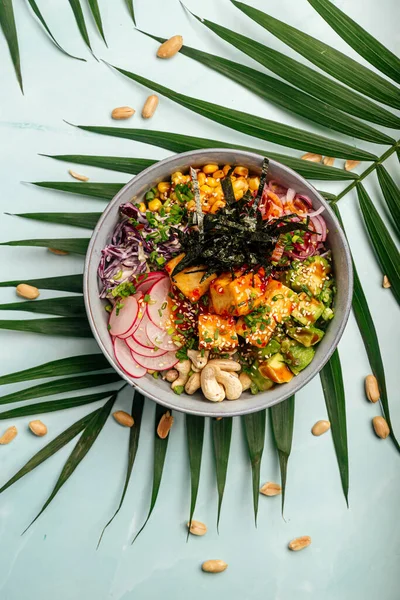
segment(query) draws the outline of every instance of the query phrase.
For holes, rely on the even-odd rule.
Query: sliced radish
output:
[[[139,310],[139,306],[137,300],[134,296],[129,296],[129,297],[121,299],[115,305],[111,313],[109,321],[109,331],[111,335],[119,337],[127,334],[136,320]]]
[[[138,278],[138,282],[136,286],[136,290],[146,293],[150,289],[155,282],[165,277],[167,277],[165,273],[161,272],[152,272],[146,275],[148,276],[143,275]]]
[[[170,318],[169,301],[168,295],[170,291],[170,279],[166,277],[154,283],[154,285],[147,291],[151,299],[147,306],[147,312],[151,321],[157,326],[161,328],[165,328],[167,323]]]
[[[154,349],[154,345],[148,337],[146,331],[147,323],[149,322],[149,318],[146,311],[144,307],[143,310],[144,314],[137,329],[133,332],[132,336],[137,343],[144,347],[148,349]]]
[[[171,335],[167,333],[167,331],[160,328],[155,325],[149,320],[146,327],[146,332],[149,339],[155,346],[160,348],[160,349],[172,351],[174,350],[176,351],[178,347],[174,342]]]
[[[125,341],[119,338],[114,338],[113,343],[114,347],[114,351],[115,357],[120,367],[130,376],[134,378],[140,378],[147,374],[147,369],[136,362],[130,350]]]
[[[146,369],[154,370],[159,371],[171,369],[171,368],[180,361],[175,357],[175,352],[168,352],[162,356],[154,358],[141,356],[135,352],[132,352],[132,356],[137,363]]]
[[[157,357],[162,356],[168,352],[160,348],[154,349],[156,348],[149,348],[145,347],[138,343],[136,341],[133,337],[128,337],[125,341],[129,348],[136,353],[142,356],[147,357]]]

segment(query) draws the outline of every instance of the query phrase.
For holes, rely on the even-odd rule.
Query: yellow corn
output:
[[[187,209],[190,210],[194,210],[196,205],[194,200],[190,200],[187,204]]]
[[[141,202],[138,206],[139,211],[143,213],[147,212],[146,211],[146,207],[145,203]]]
[[[224,177],[225,175],[224,171],[223,170],[219,170],[215,172],[214,171],[213,177],[216,179],[220,179]]]
[[[213,177],[207,177],[206,182],[206,183],[209,187],[214,188],[218,186],[219,184],[219,182]]]
[[[248,169],[246,167],[240,166],[238,166],[234,169],[233,173],[238,176],[241,176],[247,178],[249,173]]]
[[[257,191],[260,184],[260,179],[257,177],[252,177],[254,178],[249,178],[248,183],[249,183],[249,187],[251,191]]]
[[[200,187],[204,185],[206,182],[206,176],[203,172],[199,172],[197,176],[198,182]]]
[[[171,209],[171,208],[170,204],[165,203],[163,206],[166,213],[170,213]]]
[[[244,179],[237,179],[232,182],[232,185],[235,197],[236,200],[240,200],[248,189],[249,185]]]
[[[157,187],[159,192],[162,194],[163,193],[165,193],[169,191],[171,187],[171,184],[168,182],[160,182]]]
[[[220,199],[224,198],[224,194],[221,186],[219,184],[219,186],[213,189],[213,197]]]
[[[172,174],[171,177],[172,182],[176,185],[177,184],[185,183],[186,181],[186,177],[180,172],[176,172]]]
[[[225,201],[221,200],[217,200],[212,206],[210,211],[213,215],[214,214],[221,208],[225,207],[226,204]]]
[[[225,175],[225,177],[230,170],[231,169],[231,165],[228,164],[224,166],[223,169],[222,169]]]
[[[148,205],[149,210],[153,212],[156,212],[161,208],[162,204],[160,200],[157,199],[153,199],[155,200],[150,201]]]
[[[213,189],[207,185],[202,185],[200,188],[200,190],[204,192],[206,194],[211,194],[213,191]]]
[[[203,167],[203,172],[207,175],[212,174],[219,169],[217,164],[208,164]]]
[[[172,192],[170,195],[170,199],[173,201],[178,202],[178,200],[177,196],[175,192]]]

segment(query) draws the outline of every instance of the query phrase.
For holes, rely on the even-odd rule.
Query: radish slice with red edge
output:
[[[110,335],[119,337],[124,335],[129,332],[137,318],[139,307],[137,300],[134,296],[127,296],[129,297],[119,299],[115,305],[110,315],[109,324],[109,329]]]
[[[136,353],[142,356],[147,357],[158,357],[162,356],[168,352],[160,348],[149,348],[145,347],[138,343],[136,341],[133,337],[128,337],[125,341],[129,348]]]
[[[170,318],[170,310],[168,304],[170,288],[170,281],[168,277],[166,277],[156,282],[148,291],[148,295],[150,296],[150,301],[147,305],[147,312],[150,319],[157,327],[164,329],[166,326]]]
[[[165,277],[167,277],[165,273],[161,272],[152,272],[150,273],[139,276],[138,281],[136,285],[136,289],[141,292],[146,293],[152,286],[155,282]]]
[[[114,338],[113,343],[115,357],[118,363],[122,370],[130,376],[134,378],[140,378],[147,374],[147,369],[136,362],[130,350],[125,341],[119,338]]]
[[[176,357],[175,352],[168,352],[162,356],[154,358],[141,356],[135,352],[131,352],[134,359],[138,364],[146,369],[158,371],[168,370],[175,366],[179,361]]]
[[[166,330],[163,330],[155,325],[149,320],[146,327],[146,332],[149,339],[155,346],[161,349],[170,351],[177,350],[180,346],[175,344],[170,334],[168,334]]]
[[[148,337],[146,331],[147,323],[149,322],[149,318],[143,304],[143,309],[144,314],[137,328],[133,333],[132,336],[137,343],[146,348],[150,349],[154,349],[154,345]]]

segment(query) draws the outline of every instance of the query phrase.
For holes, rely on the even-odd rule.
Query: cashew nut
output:
[[[249,389],[250,389],[252,382],[251,378],[245,372],[241,372],[239,376],[239,379],[242,386],[242,390],[245,391]]]
[[[167,371],[164,377],[165,380],[171,383],[178,379],[179,375],[178,371],[176,369],[172,369]]]
[[[240,371],[241,369],[241,365],[237,362],[232,360],[226,359],[214,359],[210,361],[209,361],[207,366],[218,367],[223,371]]]
[[[219,369],[215,369],[215,373],[216,379],[218,383],[222,384],[225,390],[226,398],[229,400],[236,400],[241,396],[242,392],[242,385],[239,379],[235,375],[234,373],[230,373]]]
[[[192,372],[197,373],[199,373],[201,370],[192,363],[191,366],[191,368]]]
[[[171,386],[173,390],[178,386],[185,386],[188,380],[191,367],[191,363],[190,360],[183,360],[178,363],[175,367],[179,374],[179,377],[174,381],[173,381]]]
[[[195,393],[195,392],[201,388],[201,381],[200,372],[194,372],[189,378],[185,386],[185,392],[190,395]]]
[[[204,394],[207,399],[214,402],[218,402],[222,401],[225,397],[225,391],[222,385],[219,384],[216,378],[215,368],[209,364],[201,370],[201,387]]]
[[[200,370],[204,368],[207,364],[209,355],[209,351],[203,351],[203,356],[201,350],[196,350],[190,349],[192,350],[187,350],[187,354],[189,358],[194,366],[195,368]]]

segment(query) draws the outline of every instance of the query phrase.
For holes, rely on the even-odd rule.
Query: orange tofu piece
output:
[[[212,282],[210,288],[210,294],[213,311],[217,314],[236,316],[247,315],[258,304],[264,293],[265,288],[265,284],[257,274],[249,273],[232,279],[231,273],[223,273]]]
[[[256,326],[252,328],[247,325],[244,317],[240,317],[236,324],[236,332],[245,339],[246,343],[262,348],[267,345],[271,338],[277,325],[274,319],[270,317],[270,323],[268,324],[261,322],[256,324]]]
[[[238,337],[235,328],[235,320],[231,317],[224,318],[218,315],[212,314],[200,314],[198,320],[199,347],[209,350],[216,348],[223,350],[230,351],[238,346]]]
[[[260,304],[264,305],[270,308],[270,315],[279,323],[291,315],[292,312],[298,302],[298,295],[279,281],[274,280],[270,280],[266,287],[264,296]]]
[[[169,261],[164,267],[170,276],[173,284],[193,303],[198,301],[204,294],[208,292],[211,283],[216,276],[215,273],[202,282],[201,280],[207,267],[202,265],[193,267],[188,267],[176,275],[172,279],[171,274],[178,263],[182,260],[185,255],[184,252]]]

